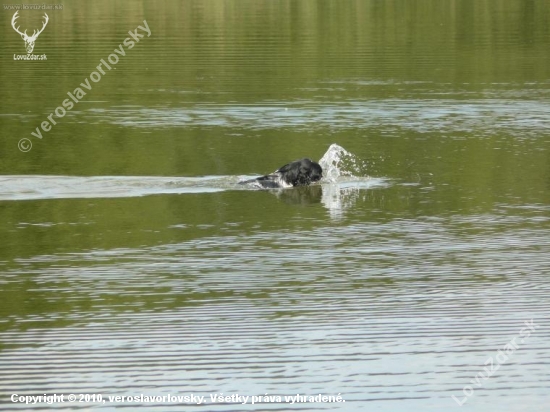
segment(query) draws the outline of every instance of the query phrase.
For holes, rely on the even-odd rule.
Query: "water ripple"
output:
[[[451,99],[391,99],[353,100],[335,102],[305,101],[270,102],[244,105],[240,104],[200,104],[189,107],[157,107],[90,109],[84,114],[90,122],[103,122],[117,125],[144,128],[175,127],[207,127],[212,126],[232,128],[244,128],[256,130],[267,130],[293,128],[300,130],[378,128],[410,130],[422,133],[446,131],[447,132],[476,132],[479,136],[521,132],[525,135],[535,136],[550,129],[550,106],[546,100],[488,99],[470,99],[466,101]]]
[[[400,399],[409,401],[412,410],[453,406],[451,395],[461,396],[463,386],[469,384],[486,360],[518,333],[527,319],[543,325],[547,323],[550,291],[545,273],[550,261],[544,252],[550,245],[546,231],[521,229],[526,223],[511,215],[486,215],[474,217],[462,216],[354,224],[304,231],[258,232],[240,236],[217,236],[145,248],[129,248],[38,256],[19,260],[20,268],[8,270],[3,286],[29,281],[47,296],[48,305],[72,304],[74,311],[26,318],[7,317],[11,327],[2,334],[0,393],[30,393],[38,386],[44,391],[114,394],[145,393],[153,394],[230,392],[295,394],[297,386],[301,393],[342,393],[346,404],[302,404],[302,410],[357,410],[363,402],[374,402],[384,410],[392,410]],[[510,386],[539,398],[546,392],[550,359],[545,343],[550,333],[545,325],[534,333],[476,396],[474,410],[483,410],[496,399],[508,400]],[[69,323],[64,327],[40,327],[61,320]],[[284,405],[266,404],[263,409],[275,410]],[[469,233],[455,230],[466,225],[473,229]],[[522,406],[510,404],[507,410],[521,410]],[[210,410],[226,410],[220,405],[210,405]],[[486,221],[496,222],[487,229]]]

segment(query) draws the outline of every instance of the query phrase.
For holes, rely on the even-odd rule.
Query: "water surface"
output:
[[[70,2],[60,11],[49,11],[50,21],[37,40],[34,54],[47,54],[47,61],[13,61],[13,55],[24,53],[24,43],[10,25],[13,10],[1,9],[0,75],[3,97],[0,103],[0,329],[0,410],[143,408],[150,410],[192,410],[186,402],[164,403],[109,402],[108,395],[205,395],[204,411],[289,410],[394,411],[457,410],[545,411],[549,402],[550,235],[550,6],[540,1],[256,1]],[[240,180],[268,173],[292,160],[306,156],[319,161],[335,143],[348,152],[317,186],[279,191],[253,190],[237,185]],[[140,40],[41,140],[30,133],[145,19],[152,34]],[[346,402],[233,404],[212,403],[210,393],[229,395],[339,395]],[[102,394],[107,401],[26,406],[9,400],[12,394]],[[21,10],[19,23],[30,30],[41,23],[41,11]],[[497,356],[511,340],[517,346],[500,365]],[[17,148],[21,138],[29,139],[33,148],[25,154]],[[499,367],[489,378],[484,370],[490,359]],[[538,326],[527,336],[520,333],[531,319]]]

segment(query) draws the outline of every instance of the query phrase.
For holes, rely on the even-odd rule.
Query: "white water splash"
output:
[[[387,185],[385,179],[377,178],[371,178],[367,172],[367,163],[337,144],[332,144],[320,160],[319,163],[323,169],[323,178],[322,183],[328,183],[323,185],[322,200],[323,205],[328,209],[332,219],[337,220],[341,219],[344,215],[344,211],[353,207],[360,198],[365,195],[364,190]]]
[[[322,168],[325,181],[332,183],[338,182],[341,176],[363,178],[368,177],[367,170],[367,163],[337,144],[332,144],[328,149],[319,162]]]

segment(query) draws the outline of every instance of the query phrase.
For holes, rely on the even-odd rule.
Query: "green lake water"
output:
[[[403,411],[547,411],[550,397],[550,2],[539,0],[387,0],[310,0],[108,1],[60,3],[63,9],[19,9],[16,26],[30,34],[49,21],[36,39],[33,54],[47,59],[27,61],[24,41],[12,26],[15,4],[2,3],[0,17],[0,410],[112,410],[123,407],[157,410],[256,411],[272,410]],[[317,161],[336,147],[348,155],[316,186],[275,191],[252,190],[237,184],[240,180],[268,173],[293,160],[308,156]],[[101,394],[103,400],[32,405],[11,401],[12,395]],[[200,408],[191,400],[110,400],[109,396],[143,396],[205,396]],[[287,402],[285,398],[327,395],[344,402]],[[258,397],[225,403],[210,397],[220,394]]]

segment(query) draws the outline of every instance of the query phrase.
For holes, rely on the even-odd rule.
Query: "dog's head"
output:
[[[279,169],[278,172],[281,173],[281,177],[288,183],[294,186],[306,186],[322,179],[322,169],[320,165],[305,157],[304,159],[298,160],[288,164]]]

